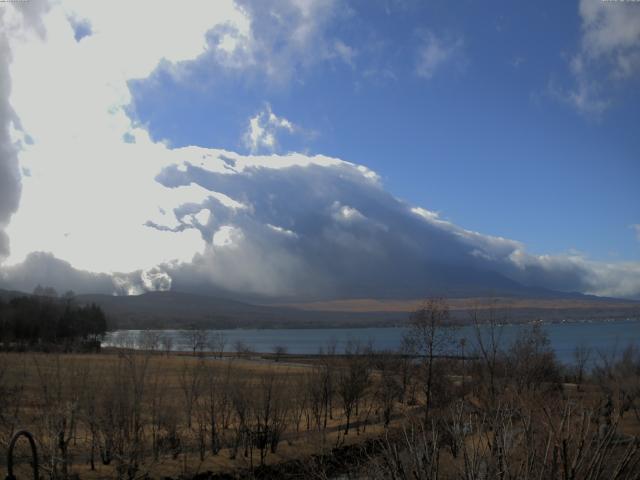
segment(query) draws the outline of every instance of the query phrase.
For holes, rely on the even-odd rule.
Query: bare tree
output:
[[[249,400],[250,398],[248,382],[244,375],[236,375],[230,387],[230,396],[235,418],[232,424],[234,431],[234,436],[230,450],[229,455],[232,460],[236,458],[239,448],[243,443],[245,447],[245,456],[249,455],[250,442],[247,442],[249,429],[250,404]]]
[[[150,402],[148,410],[150,423],[151,437],[151,448],[154,461],[158,461],[160,456],[161,444],[163,439],[162,434],[162,430],[165,423],[165,412],[169,409],[166,400],[167,385],[166,384],[166,377],[160,369],[155,369],[150,376],[149,394]]]
[[[227,338],[223,332],[216,332],[212,335],[211,335],[209,343],[210,343],[211,349],[219,358],[222,358],[227,344]]]
[[[292,405],[291,409],[292,411],[292,419],[295,426],[296,438],[298,436],[303,417],[307,413],[308,415],[309,399],[309,394],[307,386],[307,380],[308,376],[302,375],[295,375],[293,379],[293,383],[291,387]]]
[[[640,410],[638,403],[640,396],[640,349],[633,343],[620,352],[616,346],[609,351],[599,351],[599,358],[594,367],[593,376],[605,395],[612,400],[621,417],[628,411],[633,409],[638,420],[640,420]]]
[[[272,350],[274,355],[275,359],[276,362],[280,361],[280,359],[288,353],[288,350],[286,346],[282,345],[275,345]]]
[[[434,367],[437,356],[448,353],[454,344],[455,340],[455,332],[450,319],[449,306],[446,300],[442,298],[432,298],[423,302],[422,306],[411,314],[409,322],[409,330],[405,337],[408,344],[412,346],[415,353],[420,356],[424,372],[424,388],[425,392],[424,417],[425,426],[428,425],[429,415],[432,405],[432,398],[435,376],[435,371]]]
[[[148,351],[153,352],[157,351],[160,347],[162,336],[160,332],[155,330],[143,330],[138,333],[137,344],[138,348],[144,350]]]
[[[188,428],[192,428],[192,423],[194,407],[201,393],[204,368],[203,360],[193,361],[185,359],[182,364],[180,372],[179,381],[180,388],[183,394],[184,408]]]
[[[162,348],[164,352],[167,356],[172,352],[173,348],[173,336],[170,334],[166,332],[165,331],[162,335],[160,340],[162,345]]]
[[[400,379],[401,393],[400,401],[405,402],[411,405],[415,404],[416,400],[416,383],[414,380],[414,372],[415,368],[412,342],[405,336],[402,340],[397,355],[398,360],[395,366]]]
[[[333,419],[333,402],[335,390],[335,382],[337,367],[336,357],[338,340],[334,337],[327,342],[326,347],[320,347],[319,352],[320,361],[323,368],[321,371],[323,373],[320,385],[322,386],[322,396],[324,403],[323,412],[324,410],[324,428],[327,428],[328,419]]]
[[[574,349],[573,354],[575,374],[575,382],[579,391],[583,382],[586,371],[587,366],[591,357],[592,351],[589,347],[583,344],[580,344]]]
[[[349,341],[345,350],[345,367],[338,369],[337,388],[338,394],[342,402],[343,410],[345,417],[345,425],[344,434],[347,435],[350,429],[352,416],[354,413],[357,415],[360,402],[370,384],[370,365],[364,349],[358,342]]]
[[[32,358],[37,371],[40,390],[40,402],[39,406],[43,415],[39,417],[40,429],[39,436],[47,460],[49,472],[53,478],[69,479],[71,464],[70,446],[76,435],[77,424],[81,417],[82,396],[86,386],[88,375],[87,365],[75,362],[67,364],[62,363],[60,356],[56,355],[50,361],[50,367],[45,366],[37,356]]]
[[[524,326],[519,330],[518,334],[507,352],[507,360],[513,381],[518,392],[528,391],[533,392],[542,388],[555,388],[560,382],[560,373],[554,352],[551,347],[549,338],[546,332],[538,322],[528,326]]]
[[[469,414],[469,406],[462,401],[456,405],[447,421],[433,422],[431,430],[410,422],[397,437],[386,436],[380,443],[381,454],[372,459],[367,478],[408,480],[466,479],[488,479],[609,480],[640,480],[640,448],[637,438],[621,436],[618,432],[619,416],[602,428],[593,428],[592,421],[594,412],[570,399],[549,398],[546,403],[538,406],[529,403],[521,396],[514,404],[500,406],[491,413]],[[444,446],[451,446],[453,459],[445,465],[441,460],[442,452]]]
[[[497,300],[492,299],[487,309],[483,311],[477,305],[471,309],[470,313],[474,328],[476,350],[482,366],[479,373],[480,378],[477,380],[482,384],[488,385],[489,395],[489,404],[492,409],[495,405],[497,391],[497,384],[498,370],[504,355],[502,342],[506,320],[506,316],[499,313],[497,306]]]
[[[21,409],[20,407],[24,400],[25,391],[24,378],[26,374],[26,366],[23,362],[19,369],[17,365],[9,365],[5,354],[0,354],[0,445],[8,445],[9,441],[22,421],[23,421]]]
[[[207,330],[202,329],[198,328],[192,328],[183,332],[183,339],[195,356],[197,353],[202,354],[207,346],[208,342],[208,334]]]
[[[251,349],[250,345],[243,340],[239,339],[234,342],[234,349],[237,355],[241,357],[246,357],[250,355],[252,350]]]
[[[131,331],[122,330],[114,333],[112,340],[113,345],[118,348],[131,350],[136,348],[136,339]]]
[[[375,397],[382,412],[385,429],[389,426],[393,412],[395,404],[401,397],[403,393],[401,384],[398,378],[397,371],[400,369],[395,365],[403,360],[397,361],[394,356],[387,353],[376,356],[376,367],[379,373],[379,378],[376,384]]]
[[[325,386],[326,370],[321,367],[315,367],[305,377],[306,381],[308,404],[307,428],[309,428],[310,420],[312,420],[319,432],[326,428],[326,424],[323,424],[323,417],[326,418],[325,410],[327,405],[325,397],[326,390]]]
[[[119,356],[116,384],[118,393],[119,408],[125,412],[119,423],[119,451],[115,458],[117,462],[117,472],[119,477],[126,477],[131,480],[137,477],[141,463],[144,459],[144,433],[147,418],[145,409],[147,396],[147,375],[151,358],[148,354],[132,352],[128,352]]]
[[[272,370],[262,375],[259,382],[252,395],[251,408],[252,416],[249,432],[251,445],[257,448],[260,455],[260,464],[263,465],[268,451],[276,453],[281,436],[287,425],[287,417],[290,403],[286,397],[286,392],[283,376]]]
[[[229,384],[232,373],[232,364],[229,362],[223,371],[218,364],[210,363],[204,368],[204,394],[202,398],[207,428],[209,435],[209,447],[212,455],[217,455],[220,450],[222,445],[221,434],[225,427],[225,420],[229,406],[228,396]]]
[[[98,399],[102,394],[102,381],[92,381],[86,388],[82,397],[81,415],[81,419],[86,427],[90,436],[90,443],[89,462],[91,471],[95,471],[96,467],[96,456],[98,445],[99,426],[98,421]],[[92,372],[92,376],[102,372]],[[102,379],[102,375],[98,374],[97,378]]]

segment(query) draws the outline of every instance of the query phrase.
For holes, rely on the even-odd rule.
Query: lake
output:
[[[254,351],[261,353],[271,352],[277,346],[283,346],[291,354],[314,354],[334,341],[338,352],[342,352],[348,340],[357,340],[361,342],[371,342],[376,349],[397,349],[400,345],[406,329],[397,327],[387,328],[303,329],[243,329],[211,330],[207,332],[211,336],[217,333],[222,333],[227,341],[226,351],[233,351],[236,341],[242,341]],[[571,322],[547,324],[542,326],[549,336],[551,345],[560,361],[568,364],[573,363],[573,352],[577,346],[587,346],[594,350],[594,358],[598,352],[609,352],[613,349],[621,350],[632,342],[640,346],[640,319],[599,322]],[[140,330],[121,330],[109,334],[102,344],[106,346],[117,344],[125,337],[134,339],[140,334]],[[173,351],[189,351],[190,347],[184,337],[182,330],[164,330],[163,334],[173,336]],[[502,335],[503,343],[508,345],[523,327],[522,325],[504,325]],[[475,336],[473,328],[468,326],[458,329],[458,338],[467,338],[467,352],[472,345]]]

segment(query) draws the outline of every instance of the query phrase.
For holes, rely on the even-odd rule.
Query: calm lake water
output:
[[[314,354],[332,342],[336,343],[338,352],[342,352],[348,340],[357,340],[361,342],[371,342],[376,349],[398,349],[406,329],[395,327],[390,328],[313,329],[246,329],[212,330],[208,332],[210,336],[222,332],[227,342],[225,351],[233,351],[235,343],[240,340],[256,352],[264,353],[273,351],[275,346],[284,346],[289,353],[304,354]],[[584,345],[593,349],[592,357],[596,357],[598,352],[609,352],[613,349],[621,350],[631,343],[640,344],[640,320],[616,320],[605,322],[572,322],[542,325],[559,360],[568,364],[573,363],[573,353],[576,347]],[[122,343],[123,339],[136,339],[140,334],[140,330],[121,330],[109,334],[105,340],[104,346]],[[166,330],[161,333],[173,336],[173,351],[189,351],[190,347],[184,337],[184,330]],[[507,325],[503,327],[502,340],[507,346],[524,326],[518,325]],[[467,338],[467,350],[473,345],[474,333],[472,327],[463,327],[457,331],[458,338]]]

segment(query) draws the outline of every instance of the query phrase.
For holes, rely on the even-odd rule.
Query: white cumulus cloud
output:
[[[554,95],[567,102],[582,113],[599,115],[612,105],[613,98],[608,92],[617,85],[635,80],[640,76],[640,9],[635,2],[610,2],[599,0],[580,0],[579,11],[582,27],[580,50],[569,60],[569,67],[575,83],[571,88],[564,90],[554,89]]]
[[[277,136],[279,132],[293,133],[296,129],[293,123],[285,118],[275,115],[268,103],[263,111],[259,112],[249,120],[247,130],[244,136],[244,142],[246,147],[252,152],[256,152],[264,149],[268,151],[275,151],[277,144]]]

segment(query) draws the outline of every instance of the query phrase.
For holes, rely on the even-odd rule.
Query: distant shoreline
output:
[[[213,341],[214,333],[223,333],[225,341],[224,353],[236,351],[236,344],[256,354],[266,354],[281,350],[289,354],[302,355],[317,354],[320,349],[326,349],[333,345],[339,353],[350,340],[372,345],[375,350],[394,351],[400,347],[405,331],[404,326],[385,327],[330,328],[303,329],[299,328],[279,329],[240,328],[230,329],[211,329],[206,336]],[[629,343],[640,344],[640,318],[635,318],[598,321],[580,321],[543,323],[553,348],[560,359],[565,363],[571,363],[573,353],[578,346],[587,346],[595,352],[604,352],[617,349]],[[140,331],[144,334],[145,330],[120,330],[109,335],[103,343],[104,347],[115,347],[136,348]],[[155,331],[163,335],[168,335],[172,338],[170,350],[187,352],[194,351],[189,339],[189,330],[172,329]],[[515,340],[526,324],[503,324],[502,341],[505,348]],[[471,348],[475,334],[473,325],[460,326],[457,336],[468,340],[468,347]]]
[[[201,328],[201,330],[214,331],[240,331],[263,330],[354,330],[379,329],[384,328],[393,329],[406,327],[405,323],[394,324],[348,325],[350,324],[330,325],[326,324],[293,326],[258,326],[254,327],[248,326],[243,326],[223,328],[211,327]],[[550,325],[569,324],[625,322],[640,322],[640,315],[635,317],[617,318],[585,319],[586,320],[575,319],[553,320],[531,320],[519,322],[504,322],[496,324],[501,327],[506,326],[531,325],[535,324]],[[164,327],[162,328],[118,328],[107,331],[110,333],[126,331],[127,332],[142,332],[146,330],[163,331],[186,332],[194,328],[172,327]],[[461,327],[469,327],[475,325],[472,323],[458,323],[454,326]],[[486,322],[481,323],[486,325]]]
[[[339,330],[362,329],[391,329],[402,328],[406,326],[406,322],[354,323],[348,322],[344,323],[290,324],[225,326],[221,327],[215,326],[199,325],[197,329],[212,331],[291,330]],[[536,324],[548,325],[567,324],[581,324],[623,322],[640,322],[640,314],[636,316],[626,316],[584,319],[575,318],[559,319],[541,319],[500,322],[499,326],[514,326]],[[123,328],[107,329],[110,333],[121,331],[142,331],[146,330],[169,331],[186,331],[194,329],[188,326],[165,326],[167,327]],[[474,322],[456,322],[455,326],[464,327],[473,326]]]

